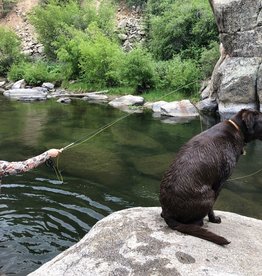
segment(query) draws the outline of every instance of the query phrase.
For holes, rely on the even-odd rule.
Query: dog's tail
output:
[[[190,224],[181,224],[176,221],[172,219],[165,219],[166,222],[171,229],[176,230],[182,233],[197,237],[205,240],[210,241],[216,244],[221,245],[226,245],[230,243],[230,241],[229,241],[223,237],[215,234],[198,225]]]

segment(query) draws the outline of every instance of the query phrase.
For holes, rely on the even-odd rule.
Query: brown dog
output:
[[[220,123],[194,137],[181,148],[172,164],[163,177],[160,189],[160,201],[162,208],[162,216],[170,228],[191,235],[222,245],[231,243],[224,238],[202,228],[203,222],[203,218],[208,214],[209,221],[215,223],[221,223],[221,218],[214,215],[213,206],[218,196],[223,184],[231,174],[240,156],[243,152],[243,148],[245,144],[253,140],[258,139],[262,140],[262,113],[255,111],[243,109],[229,120]]]

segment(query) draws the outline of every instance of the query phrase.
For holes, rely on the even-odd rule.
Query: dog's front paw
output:
[[[211,216],[210,218],[209,216],[209,221],[213,223],[219,223],[217,224],[221,223],[221,218],[218,216]]]

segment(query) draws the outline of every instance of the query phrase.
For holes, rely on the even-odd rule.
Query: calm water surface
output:
[[[23,175],[11,176],[3,179],[0,197],[0,272],[9,275],[25,275],[32,271],[81,239],[97,221],[115,211],[136,206],[159,206],[158,197],[159,184],[163,173],[174,157],[180,146],[201,130],[200,121],[196,120],[186,124],[166,124],[157,119],[152,118],[152,113],[131,115],[86,143],[65,152],[60,156],[58,164],[64,180],[63,185],[58,181],[54,172],[44,165]],[[85,137],[125,114],[120,111],[104,106],[88,104],[79,100],[69,105],[62,105],[55,102],[33,103],[10,102],[0,96],[0,159],[10,161],[27,159],[50,148],[60,148],[80,138]],[[215,208],[262,219],[262,185],[261,174],[244,179],[227,182],[217,203]],[[247,155],[242,157],[232,177],[244,176],[262,168],[262,142],[257,141],[247,146]]]

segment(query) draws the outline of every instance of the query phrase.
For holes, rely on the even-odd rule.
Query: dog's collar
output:
[[[233,121],[229,119],[228,122],[232,124],[238,131],[241,131],[239,126]]]

